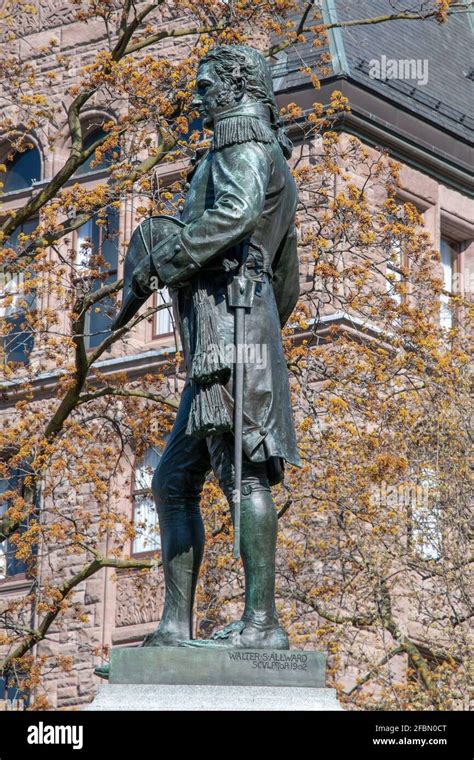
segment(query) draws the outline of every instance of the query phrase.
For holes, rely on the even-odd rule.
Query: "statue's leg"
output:
[[[165,602],[161,620],[156,630],[144,639],[141,646],[177,646],[181,640],[192,639],[192,616],[195,591],[204,547],[204,528],[199,507],[200,497],[206,474],[210,469],[210,459],[206,442],[185,434],[191,399],[190,386],[185,386],[174,425],[159,464],[154,474],[152,488],[159,519],[163,566],[165,579]],[[109,664],[97,666],[94,672],[99,677],[108,679],[110,672]]]
[[[241,620],[228,626],[221,632],[215,635],[217,639],[231,638],[230,645],[261,648],[266,647],[288,649],[288,638],[286,633],[279,625],[275,602],[275,560],[278,523],[276,510],[269,485],[265,463],[253,463],[244,456],[242,472],[241,531],[241,554],[245,577],[245,607]],[[212,467],[228,500],[233,518],[232,490],[234,483],[233,452],[233,439],[229,436],[222,436],[209,442]]]
[[[165,599],[162,617],[156,631],[145,639],[143,646],[177,645],[178,640],[192,638],[192,616],[195,591],[204,548],[204,528],[199,505],[201,493],[206,474],[210,467],[209,456],[205,441],[185,435],[190,398],[189,390],[187,386],[183,392],[180,407],[169,439],[152,481],[152,488],[159,519],[163,566],[165,581]]]
[[[270,490],[260,490],[254,484],[253,488],[244,478],[242,484],[244,492],[241,504],[241,553],[245,576],[245,606],[242,620],[253,623],[262,628],[279,626],[275,603],[275,564],[277,525],[277,516]],[[250,495],[245,495],[245,490],[252,488]]]

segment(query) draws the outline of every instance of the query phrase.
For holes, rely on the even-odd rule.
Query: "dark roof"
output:
[[[302,67],[310,67],[319,77],[323,71],[327,75],[334,74],[331,60],[326,64],[324,56],[330,57],[330,53],[329,46],[319,49],[315,49],[310,42],[307,42],[293,46],[278,54],[279,59],[272,65],[272,72],[274,88],[276,92],[286,89],[300,87],[306,83],[309,83],[309,77],[301,72]]]
[[[321,51],[312,47],[310,39],[289,49],[286,59],[274,66],[274,78],[276,89],[280,91],[303,86],[308,80],[299,70],[302,65],[312,66],[317,74],[320,52],[331,54],[331,66],[326,68],[326,76],[343,76],[404,109],[468,141],[472,141],[474,132],[474,14],[452,15],[446,23],[440,24],[435,19],[386,21],[382,23],[336,29],[329,31],[329,47]],[[407,9],[406,0],[324,0],[324,21],[341,21],[371,18]],[[388,63],[389,59],[397,61],[413,61],[422,67],[421,73],[427,73],[426,83],[416,77],[379,79],[370,76],[372,61]]]
[[[434,19],[418,20],[399,20],[363,26],[348,27],[332,32],[333,36],[339,35],[346,60],[341,62],[350,78],[378,92],[386,98],[397,102],[407,109],[468,139],[472,139],[474,132],[474,32],[473,19],[467,13],[452,16],[442,25]],[[339,21],[368,18],[406,9],[409,4],[395,0],[335,0],[335,10]],[[415,78],[389,78],[385,80],[369,77],[370,61],[381,61],[389,59],[400,61],[412,60],[422,67],[426,67],[427,81],[422,83]]]

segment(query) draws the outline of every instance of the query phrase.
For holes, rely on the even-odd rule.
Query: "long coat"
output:
[[[191,179],[181,216],[183,230],[159,247],[159,252],[152,250],[152,258],[161,279],[169,288],[182,344],[185,363],[189,374],[193,353],[195,316],[190,281],[198,272],[205,277],[209,295],[215,307],[220,341],[226,345],[234,343],[234,311],[228,306],[227,288],[230,268],[240,255],[242,241],[250,239],[248,263],[258,280],[252,308],[246,317],[245,344],[258,347],[257,358],[262,361],[244,364],[244,415],[243,450],[252,461],[265,461],[272,457],[279,457],[295,465],[301,464],[297,449],[287,370],[281,342],[281,328],[289,318],[299,296],[299,270],[294,220],[297,202],[296,186],[275,134],[268,125],[264,142],[253,139],[212,148],[198,163]],[[232,376],[226,387],[232,395]]]

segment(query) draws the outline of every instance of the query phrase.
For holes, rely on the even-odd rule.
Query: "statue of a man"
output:
[[[145,639],[143,646],[173,646],[192,639],[193,600],[204,548],[204,529],[199,504],[205,477],[212,467],[233,513],[234,461],[232,416],[234,396],[233,362],[229,352],[209,349],[234,347],[234,310],[229,302],[229,288],[238,273],[252,282],[253,300],[245,315],[246,362],[244,370],[240,549],[245,573],[245,608],[241,619],[230,624],[202,644],[249,648],[288,649],[288,635],[279,624],[275,603],[275,560],[277,517],[270,487],[282,481],[284,461],[299,466],[287,371],[281,340],[281,328],[289,318],[299,296],[299,272],[294,221],[297,202],[296,186],[286,161],[291,154],[291,145],[283,129],[273,93],[271,71],[264,57],[255,49],[239,45],[213,48],[199,63],[193,107],[201,112],[205,126],[213,130],[213,145],[195,166],[178,226],[164,241],[150,244],[150,254],[133,271],[132,290],[142,300],[149,296],[149,277],[153,274],[170,289],[188,374],[176,419],[151,485],[159,517],[165,585],[164,612],[156,631]]]

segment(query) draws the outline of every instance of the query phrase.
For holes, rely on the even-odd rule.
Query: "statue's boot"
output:
[[[101,678],[108,680],[109,679],[110,671],[110,665],[108,663],[101,665],[97,666],[94,670],[95,675],[96,675]]]
[[[163,566],[165,581],[165,601],[163,613],[160,623],[154,632],[146,636],[141,644],[142,647],[178,646],[181,640],[192,638],[192,614],[195,592],[204,546],[204,528],[198,504],[183,501],[179,503],[165,504],[158,502],[158,506]],[[97,666],[94,671],[98,677],[109,679],[109,664]]]
[[[253,649],[276,649],[289,650],[289,644],[288,636],[282,627],[275,625],[265,629],[242,620],[234,621],[212,635],[210,639],[199,639],[180,642],[179,646],[199,648],[230,648]]]
[[[246,648],[260,649],[264,648],[289,649],[288,635],[279,624],[275,603],[275,558],[278,521],[275,506],[269,490],[256,490],[249,496],[243,496],[241,504],[241,552],[245,576],[245,608],[241,620],[232,622],[207,640],[189,640],[181,642],[180,646]]]
[[[204,548],[204,527],[198,503],[184,500],[165,504],[157,500],[157,506],[160,528],[162,559],[165,582],[165,602],[161,620],[156,630],[144,638],[141,646],[177,646],[180,640],[192,637],[192,617],[195,591]]]

